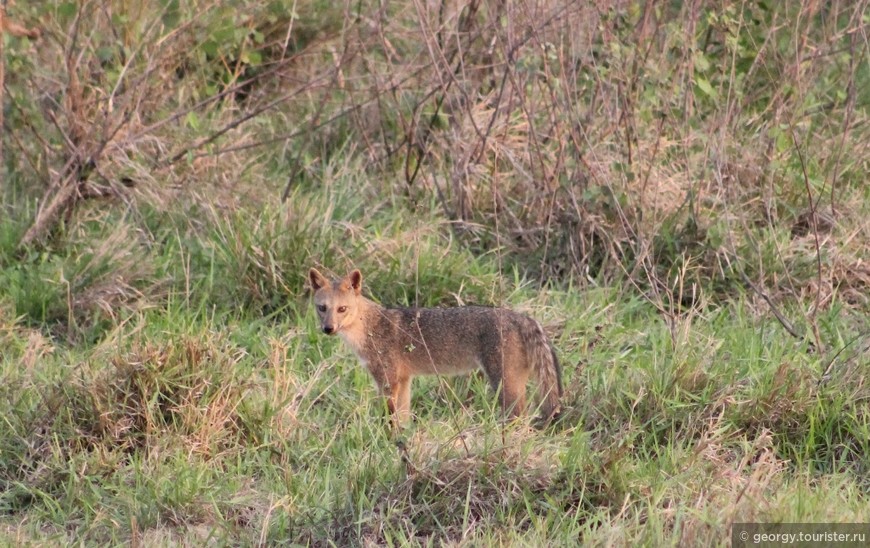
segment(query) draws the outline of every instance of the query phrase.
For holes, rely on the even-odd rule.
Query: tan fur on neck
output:
[[[370,325],[368,318],[371,314],[377,314],[378,305],[364,297],[359,297],[358,301],[360,309],[359,313],[353,322],[348,325],[342,325],[338,332],[338,334],[353,351],[362,362],[367,363],[368,359],[364,354],[364,350],[366,346],[366,339],[372,335],[366,329],[366,325]]]

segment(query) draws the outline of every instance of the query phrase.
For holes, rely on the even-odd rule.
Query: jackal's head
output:
[[[314,268],[309,270],[309,279],[314,291],[314,302],[323,332],[330,335],[337,334],[344,329],[348,328],[357,321],[362,303],[361,290],[362,276],[359,270],[354,270],[341,280],[331,281]]]

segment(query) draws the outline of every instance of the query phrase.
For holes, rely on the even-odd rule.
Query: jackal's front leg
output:
[[[394,417],[400,426],[407,424],[411,417],[410,411],[411,381],[408,376],[399,376],[393,386],[391,397],[394,406],[392,411]]]
[[[406,377],[399,377],[387,386],[382,388],[382,392],[386,400],[393,428],[399,428],[407,424],[410,419],[410,378]]]
[[[410,376],[399,368],[389,367],[376,367],[370,369],[380,390],[381,394],[385,397],[388,410],[393,427],[397,428],[407,423],[410,418]]]

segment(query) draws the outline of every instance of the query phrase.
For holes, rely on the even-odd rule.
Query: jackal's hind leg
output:
[[[499,395],[502,410],[505,417],[516,418],[522,416],[525,410],[526,400],[526,386],[529,376],[529,371],[522,367],[513,367],[511,361],[498,356],[490,356],[485,358],[483,368],[487,375],[493,388]]]
[[[526,405],[526,383],[527,377],[521,379],[514,376],[506,375],[501,384],[500,398],[503,411],[506,417],[515,418],[522,416],[524,414]]]

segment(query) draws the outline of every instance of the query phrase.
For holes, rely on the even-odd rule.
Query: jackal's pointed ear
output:
[[[329,285],[329,280],[325,277],[317,270],[314,268],[309,269],[309,280],[313,289],[316,291],[323,287]]]
[[[347,275],[345,279],[345,283],[349,289],[353,289],[353,290],[356,295],[360,295],[361,293],[362,275],[359,269],[355,269]]]

